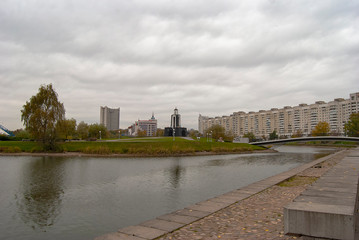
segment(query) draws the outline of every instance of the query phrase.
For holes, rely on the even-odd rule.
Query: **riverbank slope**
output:
[[[93,142],[83,141],[64,142],[58,144],[58,152],[43,152],[41,145],[35,142],[7,141],[0,141],[0,153],[4,155],[27,155],[31,154],[35,155],[58,156],[62,155],[65,156],[101,156],[124,157],[130,157],[181,156],[211,155],[216,154],[241,153],[248,153],[256,151],[262,151],[267,148],[241,143],[215,142],[197,141],[180,138],[176,138],[174,142],[172,138],[149,138],[145,139],[136,139],[129,141],[97,141]]]

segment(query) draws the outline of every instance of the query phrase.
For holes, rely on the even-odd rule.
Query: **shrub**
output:
[[[32,153],[36,153],[43,152],[43,150],[39,147],[34,147],[29,151]]]
[[[94,154],[110,154],[112,153],[109,147],[105,146],[99,146],[97,147],[86,147],[83,151],[83,153]]]
[[[16,146],[13,147],[11,146],[7,147],[0,147],[0,152],[7,153],[15,153],[22,152],[20,148]]]
[[[144,148],[139,148],[135,147],[137,148],[129,148],[128,152],[131,154],[135,154],[148,153],[148,151]]]
[[[0,134],[0,141],[9,141],[10,139],[8,136]]]
[[[227,152],[230,150],[223,147],[215,147],[211,150],[214,152],[218,152],[216,153],[221,152]]]

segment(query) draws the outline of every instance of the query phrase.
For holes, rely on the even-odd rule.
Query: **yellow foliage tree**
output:
[[[330,131],[330,127],[328,123],[323,121],[324,122],[318,122],[318,123],[314,129],[312,130],[311,135],[314,136],[326,136],[328,135]]]
[[[345,131],[348,136],[353,137],[359,137],[359,113],[352,113],[349,120],[345,125]]]
[[[55,90],[53,89],[52,84],[47,85],[43,85],[39,88],[39,92],[35,95],[30,98],[23,107],[22,112],[21,119],[25,126],[27,131],[32,134],[35,139],[42,142],[45,150],[55,150],[56,146],[55,144],[56,138],[56,128],[57,122],[63,120],[65,116],[65,109],[63,104],[58,100],[58,96]]]
[[[146,137],[147,135],[147,131],[145,130],[140,130],[139,128],[137,135],[137,137]]]

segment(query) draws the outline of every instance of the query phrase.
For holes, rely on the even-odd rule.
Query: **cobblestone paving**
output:
[[[276,185],[267,189],[264,191],[232,205],[198,221],[184,227],[159,239],[162,240],[176,239],[180,240],[199,239],[205,240],[218,239],[244,239],[248,240],[255,239],[302,239],[299,237],[284,235],[283,216],[283,207],[289,203],[300,194],[313,179],[313,177],[319,177],[343,158],[347,152],[343,152],[312,168],[306,170],[299,174],[301,176],[293,179],[288,185],[284,184]],[[306,177],[309,181],[304,181]]]

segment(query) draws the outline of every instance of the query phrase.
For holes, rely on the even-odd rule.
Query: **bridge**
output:
[[[13,137],[15,136],[14,133],[2,125],[0,123],[0,129],[1,129],[9,135]]]
[[[317,141],[350,141],[359,142],[359,137],[352,137],[334,136],[319,136],[315,137],[305,137],[295,138],[281,139],[264,141],[256,142],[252,142],[248,144],[255,145],[262,145],[275,144],[279,144],[293,142],[298,142]]]

